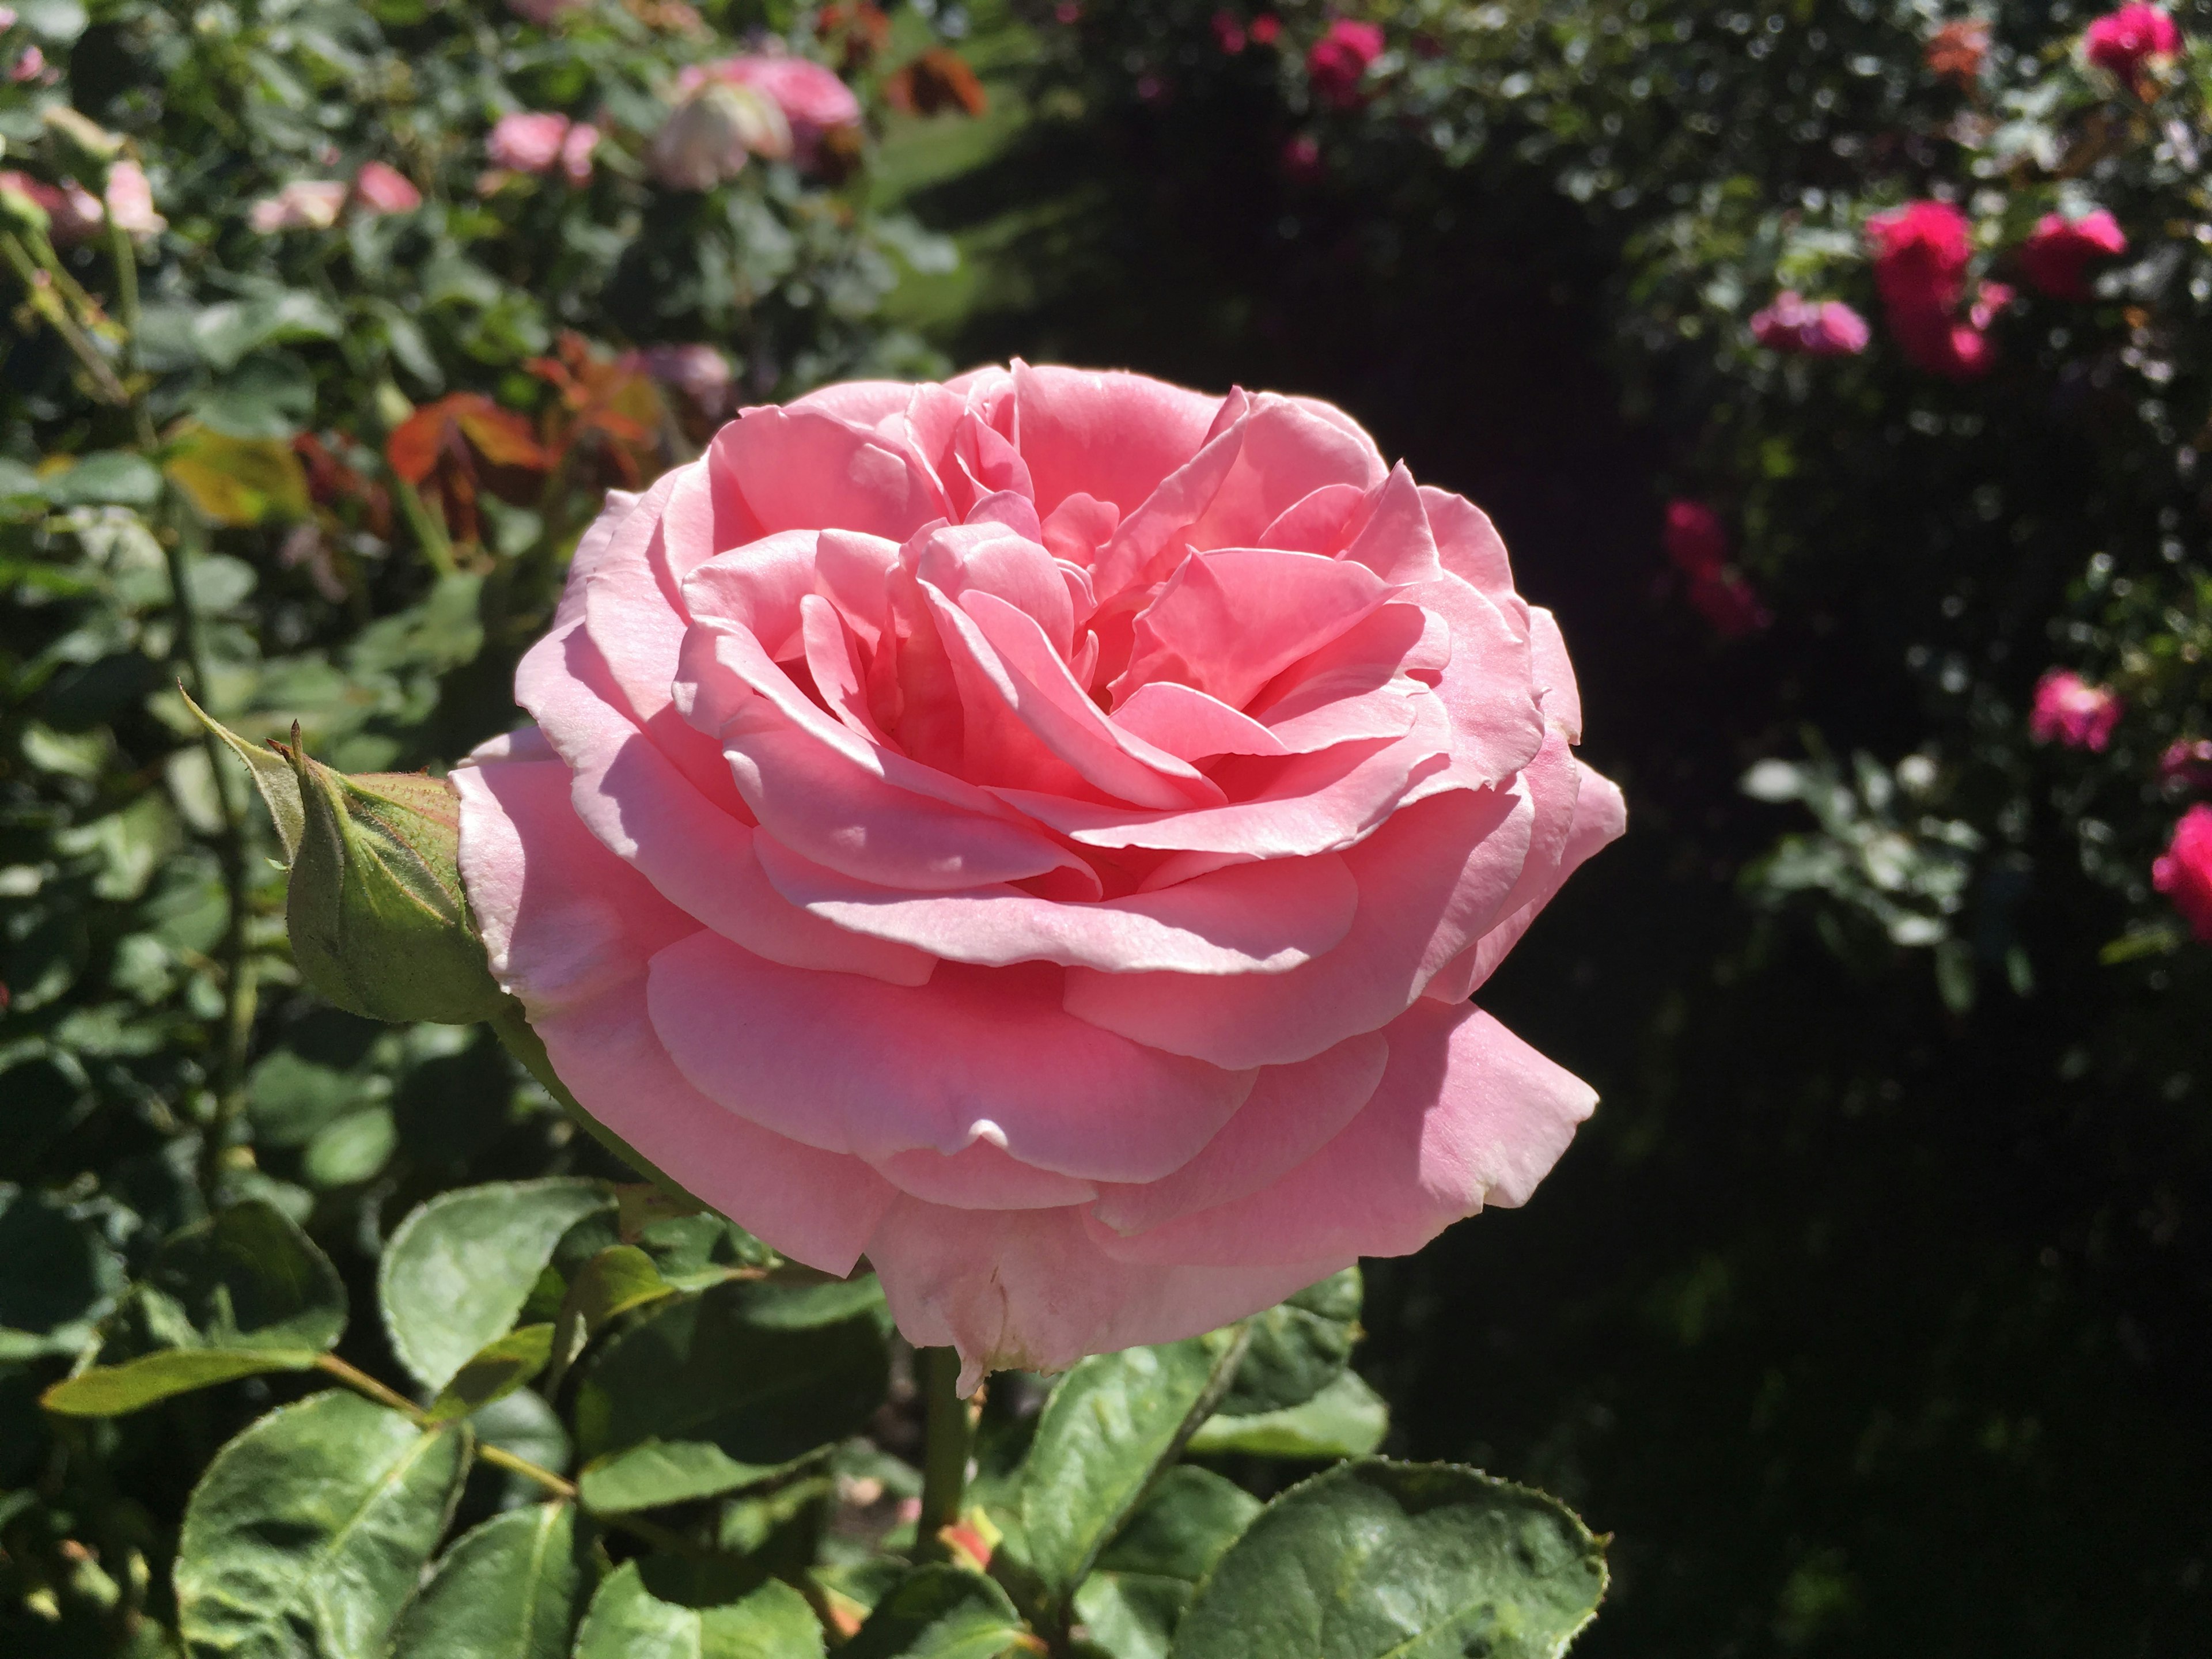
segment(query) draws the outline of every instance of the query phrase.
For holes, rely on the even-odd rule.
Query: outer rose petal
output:
[[[959,1389],[970,1393],[988,1370],[1003,1368],[1062,1371],[1087,1354],[1193,1336],[1278,1301],[1348,1265],[1350,1255],[1285,1266],[1229,1269],[1128,1264],[1106,1255],[1088,1237],[1079,1207],[995,1212],[947,1208],[908,1198],[892,1206],[869,1240],[867,1250],[901,1330],[917,1346],[955,1346],[963,1358]]]
[[[1147,500],[1167,476],[1191,459],[1204,441],[1221,400],[1136,374],[1029,366],[1017,361],[1012,369],[1022,453],[1030,467],[1038,512],[1048,516],[1077,491],[1117,506],[1125,515]]]
[[[586,1110],[657,1166],[678,1173],[688,1189],[796,1259],[830,1273],[848,1273],[894,1192],[865,1164],[775,1136],[714,1105],[684,1082],[646,1017],[646,966],[652,952],[697,928],[587,833],[569,809],[568,769],[557,761],[486,759],[452,773],[460,799],[460,868],[498,982],[520,998],[560,1078]]]
[[[1197,1152],[1252,1091],[1255,1077],[1143,1048],[1071,1018],[1060,1008],[1059,969],[1039,966],[989,969],[942,963],[930,986],[909,990],[862,978],[789,969],[754,957],[713,934],[701,932],[660,952],[652,960],[650,1003],[655,1028],[684,1074],[708,1097],[776,1132],[825,1149],[880,1159],[921,1147],[951,1155],[981,1139],[1032,1165],[1088,1180],[1147,1181],[1176,1169]]]
[[[1125,1238],[1095,1223],[1091,1235],[1110,1255],[1131,1262],[1255,1266],[1368,1255],[1409,1255],[1450,1224],[1491,1203],[1510,1207],[1524,1202],[1595,1106],[1595,1092],[1472,1006],[1449,1009],[1423,1000],[1386,1029],[1391,1060],[1371,1100],[1347,1127],[1290,1174],[1247,1197]]]

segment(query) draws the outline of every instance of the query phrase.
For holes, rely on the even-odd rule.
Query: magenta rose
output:
[[[2191,805],[2176,823],[2166,853],[2153,862],[2153,885],[2175,906],[2198,941],[2212,943],[2212,805],[2200,803]]]
[[[1362,102],[1362,83],[1368,70],[1384,52],[1385,38],[1382,27],[1370,22],[1342,19],[1335,20],[1310,49],[1307,58],[1309,81],[1319,102],[1335,109],[1352,109]]]
[[[2056,212],[2044,215],[2018,249],[2021,268],[2030,283],[2045,295],[2062,300],[2085,301],[2093,297],[2089,279],[2090,264],[2124,254],[2129,243],[2112,213],[2100,208],[2075,220]]]
[[[1064,1368],[1085,1353],[1188,1335],[1268,1305],[1361,1255],[1408,1253],[1462,1215],[1525,1200],[1595,1103],[1591,1091],[1468,1001],[1573,869],[1624,829],[1620,792],[1572,757],[1581,716],[1558,625],[1516,595],[1503,544],[1480,510],[1386,465],[1360,428],[1326,404],[1018,363],[936,385],[849,384],[744,414],[641,496],[617,495],[581,543],[552,631],[524,660],[517,695],[538,724],[484,747],[460,770],[462,871],[493,962],[581,1104],[690,1189],[796,1259],[842,1274],[866,1254],[911,1340],[959,1346],[967,1367]]]
[[[2174,57],[2181,49],[2183,34],[2170,14],[2154,5],[2137,3],[2125,5],[2090,22],[2081,40],[2086,61],[2141,91],[2143,70],[2150,61]]]

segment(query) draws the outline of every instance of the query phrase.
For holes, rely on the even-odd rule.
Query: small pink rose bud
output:
[[[2166,853],[2153,863],[2153,884],[2155,890],[2166,895],[2189,926],[2193,937],[2202,942],[2212,942],[2212,806],[2201,802],[2190,807],[2175,825]]]
[[[363,164],[356,175],[353,185],[353,198],[366,210],[375,214],[406,212],[420,206],[423,198],[419,190],[403,174],[382,161],[372,161]]]
[[[2054,668],[2043,674],[2035,689],[2029,721],[2030,735],[2038,742],[2057,740],[2064,746],[2100,752],[2106,748],[2124,708],[2123,699],[2110,688],[2093,685],[2071,671]]]
[[[325,229],[335,224],[349,191],[343,182],[326,180],[295,180],[283,186],[275,196],[255,200],[249,210],[249,223],[254,231],[264,234],[295,229]]]

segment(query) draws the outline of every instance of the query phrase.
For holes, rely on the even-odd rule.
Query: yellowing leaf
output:
[[[298,520],[309,515],[307,476],[292,448],[281,440],[239,438],[222,434],[194,422],[181,428],[165,470],[169,479],[189,497],[203,515],[219,526],[247,526],[271,517]]]

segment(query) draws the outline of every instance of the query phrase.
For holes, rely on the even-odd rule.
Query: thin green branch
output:
[[[925,1433],[923,1483],[914,1553],[918,1562],[947,1559],[941,1530],[960,1519],[973,1436],[973,1418],[969,1406],[957,1392],[961,1363],[957,1351],[948,1346],[917,1350],[916,1359],[925,1408]]]

